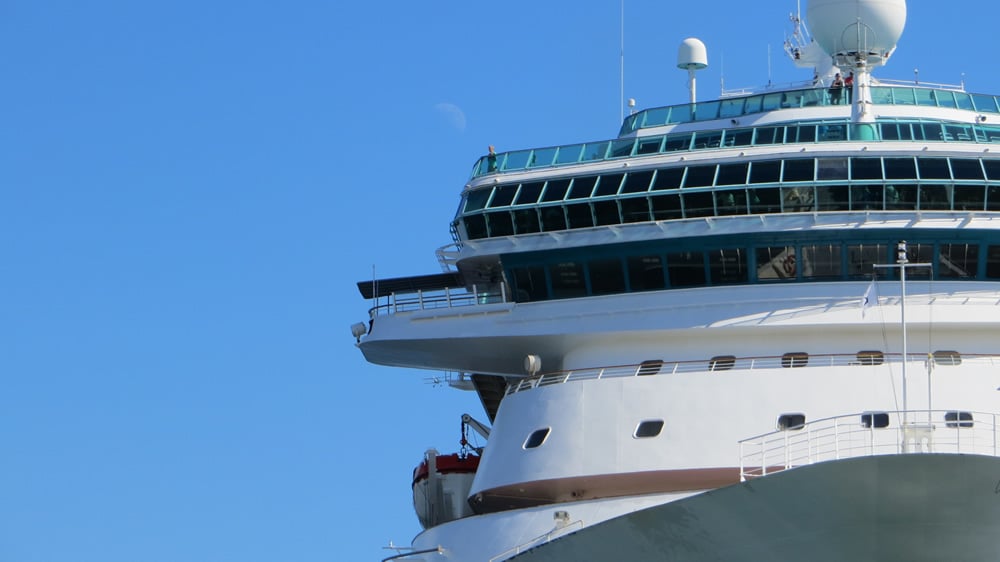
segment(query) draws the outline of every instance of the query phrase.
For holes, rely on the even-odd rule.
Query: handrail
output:
[[[440,546],[428,549],[420,550],[415,550],[410,552],[406,552],[402,553],[382,559],[382,562],[387,562],[393,560],[399,560],[407,558],[407,557],[422,554],[432,553],[443,554],[443,548]]]
[[[717,357],[709,359],[647,362],[636,364],[594,367],[550,372],[517,380],[509,384],[505,392],[505,396],[532,389],[575,381],[658,375],[672,375],[680,373],[712,372],[738,370],[753,370],[783,368],[822,367],[875,367],[890,363],[902,363],[902,353],[885,353],[876,359],[865,351],[847,354],[819,354],[802,357],[798,355],[734,357]],[[939,366],[963,364],[996,366],[1000,364],[1000,355],[980,354],[962,354],[956,359],[942,356],[934,363]],[[908,362],[934,360],[932,355],[925,353],[908,353]]]
[[[741,482],[775,472],[826,461],[881,455],[928,453],[972,454],[998,456],[998,413],[948,410],[898,410],[894,411],[862,412],[814,420],[799,426],[747,438],[740,441],[740,468]],[[885,417],[887,425],[878,428],[874,420],[876,415]]]
[[[383,304],[379,298],[379,303],[369,309],[369,316],[373,319],[381,315],[390,315],[398,313],[422,310],[447,309],[494,304],[503,304],[512,302],[510,298],[510,292],[505,283],[495,285],[493,291],[483,291],[475,284],[470,287],[449,288],[427,291],[421,290],[411,293],[393,293],[387,296]]]
[[[577,520],[561,526],[559,526],[544,534],[534,538],[526,542],[511,548],[491,558],[488,562],[495,562],[508,558],[512,555],[518,554],[522,552],[521,548],[530,547],[535,547],[550,541],[558,534],[574,526],[579,526],[582,530],[583,526],[583,520]]]

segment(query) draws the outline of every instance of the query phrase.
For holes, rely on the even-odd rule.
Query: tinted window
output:
[[[622,189],[622,193],[633,193],[644,192],[648,190],[653,176],[653,171],[647,171],[645,172],[637,172],[629,173],[626,177],[625,183]]]
[[[543,181],[530,183],[522,184],[517,196],[515,204],[520,205],[536,203],[544,185]]]
[[[545,202],[560,201],[564,199],[571,180],[566,179],[564,180],[550,180],[547,184],[542,199]]]
[[[706,280],[704,266],[704,256],[702,252],[683,252],[681,253],[672,253],[667,256],[667,264],[668,276],[670,285],[675,287],[694,286],[704,285]]]
[[[632,291],[642,291],[662,289],[665,288],[665,279],[662,260],[660,256],[634,256],[628,258],[629,285]]]
[[[654,437],[660,434],[664,425],[663,420],[648,420],[640,423],[635,430],[634,437],[639,438],[647,438]]]
[[[615,258],[610,259],[599,259],[590,261],[589,266],[589,270],[592,294],[597,295],[617,293],[621,293],[625,291],[625,278],[621,260]]]
[[[745,250],[737,248],[731,249],[720,249],[709,252],[709,257],[710,279],[713,284],[721,284],[742,283],[748,281],[748,275]]]
[[[882,412],[867,412],[861,415],[862,426],[866,428],[885,428],[889,426],[889,417],[888,413]]]
[[[652,188],[653,190],[674,189],[680,188],[682,177],[683,179],[684,167],[674,168],[661,169],[656,172],[656,176]]]
[[[590,177],[582,177],[574,178],[570,191],[569,198],[572,199],[586,198],[590,196],[593,191],[597,178],[595,175]]]
[[[766,161],[764,162],[754,162],[751,164],[750,179],[750,183],[777,183],[780,177],[781,165],[781,161]]]
[[[715,176],[716,166],[713,165],[709,166],[692,166],[688,168],[684,184],[684,188],[711,186]]]
[[[527,449],[536,448],[542,445],[546,439],[550,431],[549,428],[535,430],[525,441],[523,448]]]
[[[586,289],[583,272],[583,268],[582,264],[574,262],[564,262],[550,266],[549,273],[551,279],[552,293],[552,297],[556,299],[565,298],[572,298],[586,296]]]
[[[777,428],[782,431],[789,430],[800,430],[804,427],[806,420],[805,414],[796,413],[794,414],[782,414],[778,419],[777,424]]]

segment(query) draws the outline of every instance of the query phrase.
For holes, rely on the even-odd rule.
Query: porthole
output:
[[[809,356],[804,352],[795,352],[791,353],[787,353],[782,356],[781,362],[782,368],[793,368],[804,367],[807,365]]]
[[[648,360],[642,362],[638,368],[637,375],[640,376],[654,375],[659,374],[663,365],[663,360]]]
[[[736,357],[731,355],[725,355],[723,356],[717,356],[710,359],[709,366],[709,371],[714,371],[731,370],[734,366],[736,361]]]
[[[882,365],[884,362],[884,354],[882,351],[872,350],[867,350],[863,351],[859,351],[856,355],[858,364],[863,365]]]
[[[646,420],[639,423],[633,435],[636,438],[649,438],[658,436],[661,432],[664,425],[664,420]]]
[[[790,414],[783,414],[779,416],[777,423],[777,427],[779,431],[796,430],[800,430],[805,426],[806,418],[804,414],[798,413],[794,413]]]
[[[960,352],[949,350],[940,350],[933,352],[934,361],[936,365],[955,366],[962,364],[962,358]]]
[[[972,412],[957,411],[949,411],[945,415],[946,426],[950,428],[971,428],[974,424]]]
[[[535,431],[530,434],[524,443],[523,448],[528,449],[536,448],[542,445],[545,441],[550,432],[550,428],[544,428]]]
[[[863,427],[868,428],[886,428],[889,424],[889,417],[888,413],[882,412],[866,412],[861,415],[861,422]]]

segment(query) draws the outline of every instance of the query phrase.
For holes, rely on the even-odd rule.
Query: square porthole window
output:
[[[808,353],[802,352],[795,352],[791,353],[785,353],[781,359],[781,366],[784,368],[792,368],[805,367],[808,363]]]
[[[882,365],[884,362],[884,354],[882,351],[874,350],[866,350],[860,351],[856,354],[857,363],[861,365]]]
[[[961,354],[959,352],[950,350],[939,350],[932,353],[936,365],[949,366],[956,366],[961,364],[962,360]]]
[[[661,432],[664,425],[664,420],[646,420],[639,423],[633,435],[634,438],[649,438],[658,436]]]
[[[639,376],[655,375],[660,373],[664,362],[661,360],[649,360],[641,362],[636,374]]]
[[[804,428],[806,420],[805,415],[800,413],[793,413],[789,414],[783,414],[779,416],[777,423],[777,427],[779,431],[796,430],[800,430]]]
[[[525,441],[523,447],[525,449],[529,449],[536,448],[542,445],[545,441],[550,432],[550,428],[544,428],[532,432]]]
[[[888,413],[882,412],[866,412],[861,415],[861,422],[863,427],[868,428],[886,428],[889,424],[889,417]]]
[[[974,424],[972,412],[955,411],[946,412],[945,416],[946,426],[950,428],[971,428]]]
[[[722,356],[717,356],[710,359],[709,366],[709,371],[720,371],[733,369],[736,361],[736,357],[731,355],[726,355]]]

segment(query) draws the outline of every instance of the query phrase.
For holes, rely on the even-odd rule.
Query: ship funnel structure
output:
[[[843,67],[852,66],[862,61],[868,67],[883,65],[891,55],[904,29],[907,11],[905,0],[809,0],[806,12],[806,18],[811,36],[820,47],[835,60],[835,65]]]
[[[699,70],[705,69],[708,65],[707,50],[703,42],[696,38],[688,38],[681,42],[678,52],[678,58],[677,67],[683,70],[687,70],[689,75],[690,103],[696,103],[696,84],[695,73]]]

